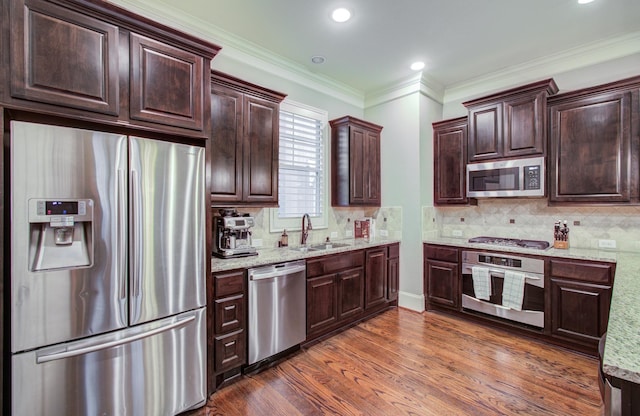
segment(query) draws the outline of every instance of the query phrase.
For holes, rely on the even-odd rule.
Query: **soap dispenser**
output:
[[[288,245],[288,235],[285,228],[285,230],[283,230],[283,235],[282,233],[281,238],[279,244],[280,247],[287,247]]]

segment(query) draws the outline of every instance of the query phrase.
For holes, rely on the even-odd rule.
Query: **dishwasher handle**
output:
[[[286,263],[255,269],[249,269],[248,274],[249,280],[254,281],[268,279],[302,272],[306,272],[306,264],[303,262],[297,262],[293,263]]]

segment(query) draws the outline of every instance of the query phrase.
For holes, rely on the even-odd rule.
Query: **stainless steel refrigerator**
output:
[[[10,142],[11,318],[11,406],[13,415],[173,415],[201,405],[206,401],[205,236],[205,159],[202,147],[78,129],[12,121]]]

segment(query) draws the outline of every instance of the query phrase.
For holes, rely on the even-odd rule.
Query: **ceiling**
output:
[[[579,50],[604,48],[633,39],[635,53],[640,53],[640,0],[596,0],[590,4],[580,5],[574,0],[315,0],[124,0],[129,4],[152,2],[153,7],[162,7],[221,34],[220,44],[224,49],[227,42],[249,53],[258,52],[364,93],[389,87],[415,75],[408,65],[419,59],[426,63],[424,73],[429,79],[446,88],[516,66],[521,66],[548,56],[575,54]],[[350,21],[340,24],[330,20],[330,13],[336,7],[348,7],[354,15]],[[327,60],[321,65],[311,63],[312,55],[321,55]]]

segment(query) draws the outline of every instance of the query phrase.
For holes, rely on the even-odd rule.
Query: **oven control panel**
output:
[[[478,256],[478,262],[487,264],[517,268],[522,268],[522,260],[518,259],[499,256],[486,255],[482,254]]]

